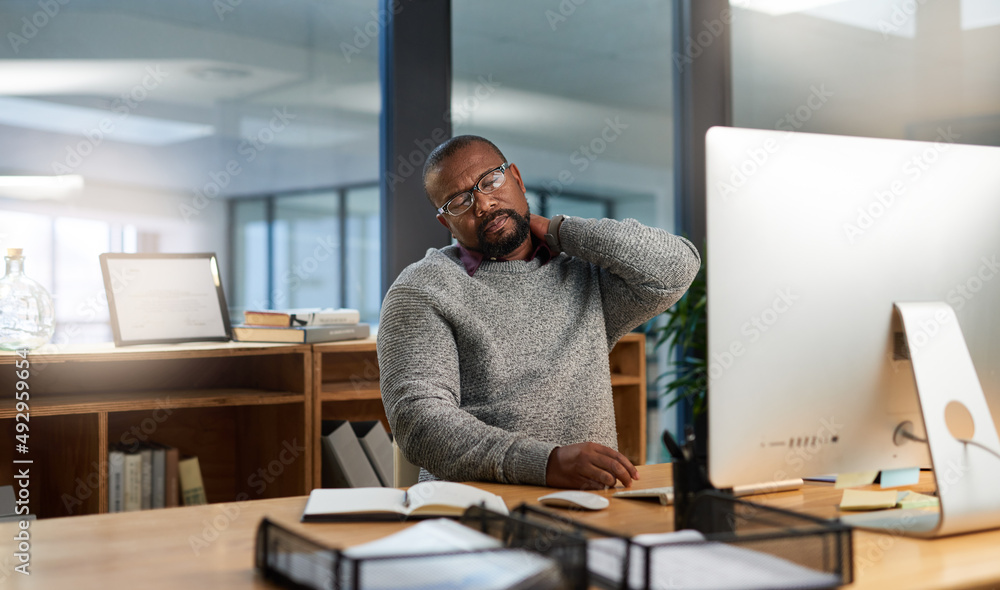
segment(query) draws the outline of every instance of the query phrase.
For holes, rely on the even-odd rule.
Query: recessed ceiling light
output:
[[[39,176],[0,176],[0,196],[29,200],[50,199],[60,199],[68,197],[84,187],[84,178],[79,175]]]
[[[772,15],[779,15],[805,11],[823,6],[842,2],[844,0],[730,0],[730,4],[735,7],[747,9],[765,13]]]
[[[194,77],[201,80],[210,81],[221,81],[248,78],[253,74],[250,70],[225,66],[207,66],[203,67],[189,68],[188,72]]]

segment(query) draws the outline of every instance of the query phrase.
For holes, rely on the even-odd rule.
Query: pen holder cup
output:
[[[696,461],[676,461],[672,463],[673,477],[675,530],[693,529],[705,534],[733,532],[734,522],[732,511],[732,504],[726,503],[699,501],[700,494],[707,491],[718,491],[709,481],[706,475],[705,467]]]

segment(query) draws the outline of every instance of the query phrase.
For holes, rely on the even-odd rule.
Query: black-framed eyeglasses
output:
[[[475,191],[479,191],[485,194],[490,194],[502,186],[505,181],[505,171],[510,167],[512,163],[506,163],[485,173],[470,190],[461,193],[450,199],[441,207],[437,209],[437,214],[446,214],[452,216],[458,216],[469,210],[475,204]]]

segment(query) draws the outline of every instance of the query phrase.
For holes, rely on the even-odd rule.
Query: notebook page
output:
[[[459,506],[463,509],[473,505],[478,505],[485,502],[487,509],[504,514],[509,514],[503,499],[496,495],[465,484],[441,481],[426,481],[410,487],[407,494],[408,507],[410,514],[423,507],[437,505]]]
[[[315,489],[311,492],[304,511],[304,515],[347,514],[374,512],[383,512],[405,514],[403,503],[406,493],[402,490],[391,488],[339,488],[337,489]]]

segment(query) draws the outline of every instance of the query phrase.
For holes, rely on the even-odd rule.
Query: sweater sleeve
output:
[[[458,351],[451,327],[423,289],[392,287],[383,303],[377,340],[381,395],[391,429],[405,458],[439,478],[455,481],[479,480],[515,484],[545,485],[545,473],[549,455],[556,445],[488,425],[459,407],[461,399]]]
[[[559,231],[562,249],[568,254],[585,260],[599,267],[599,278],[609,350],[626,333],[664,311],[680,299],[695,277],[700,267],[701,261],[698,251],[687,239],[669,233],[664,230],[643,225],[632,219],[621,221],[609,219],[596,220],[567,217],[561,225]]]

